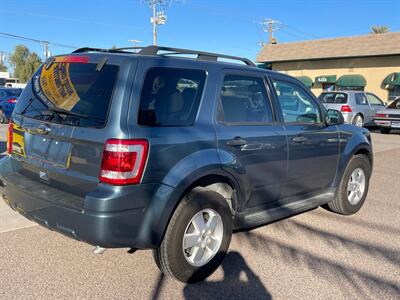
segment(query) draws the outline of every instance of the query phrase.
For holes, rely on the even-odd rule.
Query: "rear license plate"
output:
[[[400,128],[400,122],[391,122],[391,127],[396,128]]]

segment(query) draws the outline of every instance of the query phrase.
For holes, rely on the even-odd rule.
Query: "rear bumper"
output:
[[[352,112],[342,112],[342,113],[344,120],[345,123],[352,124],[354,116],[354,113]]]
[[[18,186],[12,179],[15,174],[0,175],[1,194],[4,200],[10,207],[29,219],[45,227],[63,234],[67,236],[93,245],[97,245],[106,248],[112,248],[131,247],[144,249],[157,247],[161,241],[170,215],[163,213],[165,207],[172,192],[172,188],[162,184],[142,184],[133,186],[119,187],[101,184],[92,192],[87,195],[84,200],[85,204],[84,209],[80,210],[65,206],[61,204],[49,201]]]
[[[387,120],[379,119],[375,119],[374,121],[375,125],[379,126],[380,127],[390,128],[394,128],[398,129],[400,127],[394,127],[392,124],[392,122],[395,122],[400,123],[400,120],[391,120],[385,119]]]

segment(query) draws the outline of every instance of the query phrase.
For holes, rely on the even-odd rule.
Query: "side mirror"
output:
[[[344,118],[341,112],[337,110],[329,109],[326,111],[326,115],[325,117],[327,126],[328,125],[340,125],[344,123]]]

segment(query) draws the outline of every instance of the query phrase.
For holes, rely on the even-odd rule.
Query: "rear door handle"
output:
[[[42,124],[38,126],[35,131],[39,134],[47,134],[51,132],[51,127],[49,125],[45,124]]]
[[[291,140],[295,143],[303,143],[307,141],[308,139],[306,137],[302,136],[297,136],[295,137]]]
[[[247,141],[239,137],[235,137],[235,138],[226,142],[227,144],[227,145],[235,147],[242,146],[246,145],[247,143]]]

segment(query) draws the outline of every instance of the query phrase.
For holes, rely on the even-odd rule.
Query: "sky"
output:
[[[230,0],[172,0],[172,4],[166,8],[167,23],[159,27],[158,45],[209,51],[247,57],[254,60],[260,48],[260,42],[266,42],[267,34],[263,32],[260,23],[265,18],[271,18],[280,22],[279,27],[275,34],[279,43],[323,38],[368,34],[371,26],[376,24],[389,26],[391,31],[400,31],[400,0]],[[119,47],[131,46],[129,39],[142,40],[141,46],[152,44],[152,28],[150,22],[151,11],[143,0],[0,0],[0,32],[4,32],[78,47],[88,46],[109,48],[115,45]],[[0,50],[9,53],[19,44],[24,44],[43,57],[43,48],[35,43],[0,37]],[[69,53],[72,49],[51,45],[50,50],[52,54]]]

